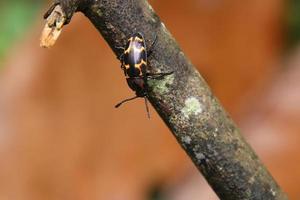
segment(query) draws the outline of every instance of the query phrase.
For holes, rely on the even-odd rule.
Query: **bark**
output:
[[[275,181],[254,152],[244,139],[239,130],[214,96],[206,83],[198,72],[182,51],[174,39],[146,0],[56,0],[55,5],[61,6],[66,18],[66,24],[70,22],[74,12],[79,11],[83,12],[100,32],[118,57],[123,51],[116,47],[124,46],[129,36],[136,32],[142,32],[146,38],[148,47],[157,35],[157,43],[151,56],[148,61],[150,73],[168,72],[173,71],[174,73],[159,79],[149,80],[149,100],[184,149],[216,193],[222,199],[287,199],[287,197]],[[45,18],[53,11],[53,5]]]

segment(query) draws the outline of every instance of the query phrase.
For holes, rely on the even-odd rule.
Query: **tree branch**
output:
[[[149,80],[149,100],[197,167],[220,198],[225,200],[234,199],[287,199],[287,197],[277,184],[241,135],[238,129],[213,95],[203,79],[181,50],[172,36],[160,20],[146,0],[56,0],[55,5],[61,6],[66,18],[67,24],[76,10],[83,12],[100,32],[118,57],[122,52],[116,46],[123,46],[130,35],[135,32],[142,32],[147,40],[148,47],[156,34],[158,39],[153,54],[149,59],[149,72],[154,73],[174,71],[172,75],[166,76],[160,80]]]

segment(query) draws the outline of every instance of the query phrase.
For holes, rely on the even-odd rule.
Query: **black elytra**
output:
[[[128,86],[136,93],[136,97],[129,98],[122,101],[115,106],[117,108],[126,102],[140,97],[145,99],[145,103],[148,116],[150,118],[148,105],[147,102],[148,90],[148,86],[147,82],[148,78],[159,78],[168,75],[172,74],[174,72],[152,74],[147,72],[147,68],[148,64],[147,59],[152,53],[153,48],[157,40],[157,36],[153,41],[148,51],[147,50],[145,40],[143,34],[139,32],[132,34],[129,38],[125,47],[115,47],[123,50],[122,54],[118,58],[121,62],[121,67],[124,72]]]

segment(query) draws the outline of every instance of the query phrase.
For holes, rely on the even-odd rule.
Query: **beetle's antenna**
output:
[[[146,110],[148,118],[150,119],[150,114],[149,110],[147,97],[144,97],[145,101]]]
[[[124,103],[135,99],[139,97],[138,96],[134,96],[136,97],[129,98],[122,101],[116,105],[115,104],[115,108],[118,108],[119,107]]]

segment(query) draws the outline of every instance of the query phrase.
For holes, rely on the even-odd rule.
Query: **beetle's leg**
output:
[[[157,35],[155,35],[155,37],[151,45],[148,50],[148,54],[147,52],[148,55],[146,56],[150,57],[153,52],[153,48],[155,45],[157,41]]]
[[[120,54],[122,55],[117,56],[117,59],[121,61],[122,65],[124,62],[124,53]]]
[[[115,49],[121,50],[125,51],[125,48],[120,46],[115,46]]]
[[[121,69],[124,70],[125,70],[125,67],[124,62],[121,62]]]
[[[117,59],[121,61],[122,62],[124,54],[125,48],[123,47],[115,46],[115,49],[122,50],[122,55],[121,53],[118,57],[117,55]]]
[[[137,96],[123,100],[119,103],[116,105],[115,104],[115,108],[117,108],[123,104],[123,103],[133,100],[137,98],[139,98],[139,96]]]
[[[154,74],[150,73],[146,73],[146,76],[147,78],[158,79],[168,75],[170,75],[174,73],[172,70],[171,72],[157,73]]]

